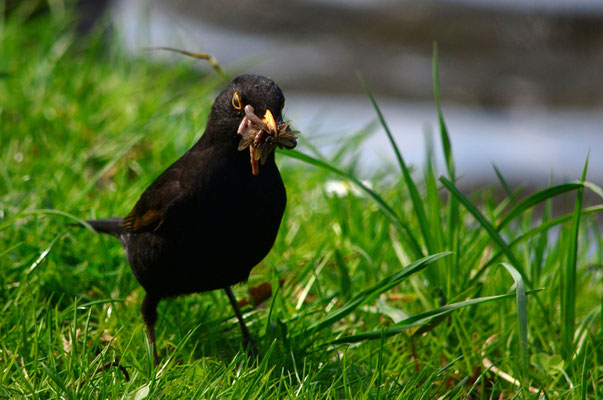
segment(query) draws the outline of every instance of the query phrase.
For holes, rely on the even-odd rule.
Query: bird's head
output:
[[[211,132],[205,133],[212,135],[212,139],[221,141],[238,142],[238,150],[242,151],[249,148],[253,173],[257,174],[258,170],[257,161],[264,163],[276,147],[294,148],[297,144],[295,132],[290,130],[288,124],[283,121],[282,113],[285,103],[284,95],[276,83],[270,79],[259,75],[242,75],[235,78],[216,99],[212,107],[208,122]]]

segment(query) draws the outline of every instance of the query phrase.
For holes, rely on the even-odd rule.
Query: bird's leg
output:
[[[250,348],[254,356],[258,356],[258,351],[254,341],[244,321],[242,313],[234,295],[230,287],[229,286],[224,289],[228,297],[238,319],[241,329],[244,341],[245,346]]]
[[[159,359],[157,353],[155,339],[155,332],[154,328],[157,317],[157,311],[156,309],[159,302],[158,298],[147,293],[143,301],[141,310],[143,319],[145,323],[148,336],[149,342],[152,348],[153,354],[154,364],[157,365],[159,364]]]

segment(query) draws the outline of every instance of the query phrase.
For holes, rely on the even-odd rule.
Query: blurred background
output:
[[[213,54],[225,68],[236,73],[253,72],[272,77],[281,86],[287,98],[286,117],[311,140],[324,149],[373,123],[377,118],[356,75],[360,71],[377,100],[406,159],[420,168],[425,157],[427,137],[433,134],[438,165],[442,166],[432,80],[432,42],[437,41],[439,48],[441,99],[462,184],[479,184],[494,180],[493,162],[510,182],[545,186],[553,173],[555,180],[572,180],[578,178],[590,150],[589,181],[603,183],[603,2],[599,0],[437,0],[406,1],[382,0],[258,0],[254,1],[132,0],[95,1],[79,0],[82,13],[81,31],[87,31],[103,13],[112,22],[110,40],[119,40],[132,55],[140,55],[149,46],[167,46]],[[375,124],[375,132],[362,147],[361,163],[368,170],[394,159],[386,137]],[[182,59],[178,54],[155,52],[151,56],[165,58],[166,62]],[[207,65],[198,61],[199,68],[209,70]]]

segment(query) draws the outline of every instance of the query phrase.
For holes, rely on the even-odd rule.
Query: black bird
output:
[[[285,101],[281,89],[270,79],[255,75],[241,75],[233,80],[215,100],[210,113],[205,132],[195,145],[161,174],[143,193],[131,212],[124,218],[113,218],[87,221],[96,231],[113,235],[119,239],[125,249],[133,273],[146,292],[142,305],[142,315],[157,364],[154,328],[157,317],[157,305],[162,298],[217,289],[225,290],[238,318],[245,342],[258,354],[230,286],[247,280],[251,270],[268,254],[274,244],[286,205],[286,192],[272,151],[276,146],[292,148],[296,145],[295,134],[282,119],[282,111]]]

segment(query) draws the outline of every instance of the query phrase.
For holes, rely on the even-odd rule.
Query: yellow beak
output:
[[[273,132],[275,139],[277,136],[278,132],[277,125],[273,116],[269,109],[267,109],[264,118],[263,122],[266,124],[269,129],[269,130]]]

